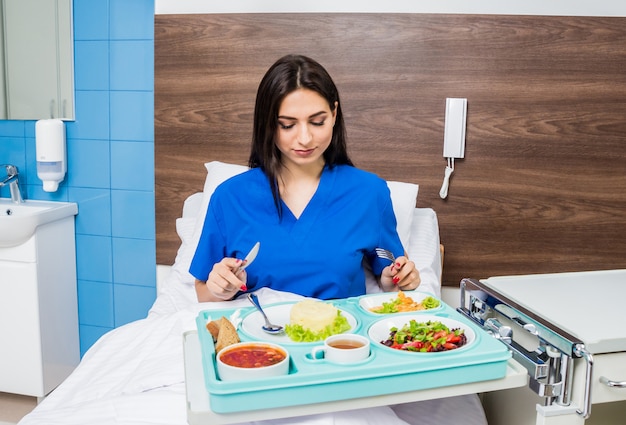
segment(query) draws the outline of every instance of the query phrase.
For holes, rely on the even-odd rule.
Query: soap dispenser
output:
[[[66,159],[66,146],[65,129],[63,121],[59,119],[47,119],[37,121],[35,130],[36,146],[37,174],[39,179],[43,181],[43,189],[47,192],[55,192],[58,188],[59,183],[63,181],[67,170]]]

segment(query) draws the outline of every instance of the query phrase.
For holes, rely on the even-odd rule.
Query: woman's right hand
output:
[[[242,260],[234,258],[224,258],[213,266],[206,282],[196,279],[195,284],[198,302],[224,301],[232,299],[236,295],[238,291],[246,291],[246,287],[247,275],[245,270],[236,275],[235,273],[242,264]]]

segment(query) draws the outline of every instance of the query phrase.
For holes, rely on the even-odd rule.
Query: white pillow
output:
[[[182,216],[181,218],[176,219],[176,230],[181,242],[173,267],[173,269],[177,274],[179,281],[192,282],[195,280],[188,272],[191,260],[196,248],[197,243],[193,243],[197,217],[205,214],[199,214],[202,210],[203,192],[198,192],[189,196],[184,202]]]
[[[388,181],[387,184],[390,190],[392,203],[397,222],[397,232],[407,253],[410,245],[411,233],[411,227],[413,220],[413,212],[415,208],[418,194],[419,186],[415,184],[393,181]]]
[[[247,171],[250,168],[242,165],[225,163],[217,161],[213,161],[205,164],[205,168],[207,169],[207,174],[203,190],[204,198],[208,207],[208,201],[216,187],[229,178]]]
[[[430,293],[439,297],[441,292],[442,258],[441,258],[439,228],[437,216],[434,210],[430,208],[415,208],[413,212],[413,219],[411,229],[411,237],[408,252],[409,258],[415,263],[416,267],[420,272],[421,282],[418,290]]]
[[[184,202],[183,207],[182,214],[181,218],[188,218],[186,217],[196,218],[201,210],[203,199],[203,192],[196,192],[188,197]]]

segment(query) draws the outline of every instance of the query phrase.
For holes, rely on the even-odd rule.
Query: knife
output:
[[[257,255],[260,247],[260,242],[257,242],[252,248],[246,256],[243,261],[243,263],[236,272],[235,274],[239,273],[245,269],[253,262]]]

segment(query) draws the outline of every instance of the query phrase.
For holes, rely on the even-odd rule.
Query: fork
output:
[[[376,255],[380,258],[390,260],[392,269],[396,266],[395,265],[396,260],[394,255],[391,251],[381,248],[375,248]],[[394,277],[394,285],[397,285],[397,280],[396,282],[397,277]]]
[[[381,248],[375,248],[376,255],[380,258],[387,259],[391,261],[394,265],[396,260],[394,255],[391,251]]]

